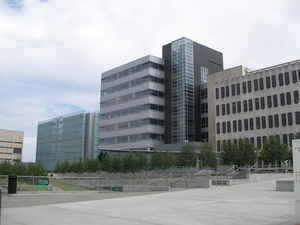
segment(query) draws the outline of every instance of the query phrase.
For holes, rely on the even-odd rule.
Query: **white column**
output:
[[[295,201],[296,199],[295,206],[295,222],[298,224],[300,224],[300,139],[298,139],[292,141],[293,151],[293,166],[295,182]]]

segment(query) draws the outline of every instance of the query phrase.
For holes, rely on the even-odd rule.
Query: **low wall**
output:
[[[276,183],[276,191],[289,192],[294,192],[294,180],[277,180]]]
[[[293,178],[293,173],[266,173],[264,174],[251,174],[250,177],[250,182],[258,182],[272,180],[287,178]]]

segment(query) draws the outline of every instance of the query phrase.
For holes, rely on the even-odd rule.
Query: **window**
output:
[[[284,106],[285,104],[285,95],[286,94],[282,93],[280,95],[280,102],[281,106]]]
[[[271,76],[272,80],[272,87],[275,88],[276,86],[276,76],[274,75]]]
[[[288,138],[286,134],[283,134],[283,142],[284,144],[288,144]]]
[[[289,135],[289,145],[292,146],[292,140],[294,139],[294,135],[295,134],[291,133]]]
[[[217,151],[220,152],[221,150],[221,143],[219,139],[217,142]]]
[[[273,116],[271,115],[268,116],[269,128],[273,128]]]
[[[263,78],[260,78],[259,81],[260,90],[263,90],[264,88],[264,83]]]
[[[272,97],[271,96],[267,96],[267,104],[268,108],[271,108],[272,106]]]
[[[229,86],[226,86],[226,97],[229,97]]]
[[[237,112],[240,113],[241,111],[241,102],[239,100],[237,103]]]
[[[244,119],[244,130],[247,131],[248,129],[248,119]]]
[[[230,121],[227,121],[227,133],[230,133],[231,131],[231,125]]]
[[[216,126],[217,134],[220,134],[220,123],[218,123],[220,122],[216,123]]]
[[[277,107],[278,105],[278,99],[276,94],[274,95],[273,96],[273,107]]]
[[[13,148],[13,153],[17,154],[21,154],[22,150],[21,148]]]
[[[258,91],[258,87],[259,89],[258,84],[258,80],[256,79],[254,79],[254,91]]]
[[[233,122],[233,132],[236,132],[237,130],[237,121],[235,119]]]
[[[249,120],[249,124],[250,130],[253,130],[254,128],[253,118],[250,118]]]
[[[260,149],[261,149],[262,146],[261,143],[262,145],[261,141],[261,137],[257,137],[257,148]]]
[[[250,140],[251,144],[253,144],[254,146],[255,142],[254,144],[255,140],[254,142],[254,137],[251,137]]]
[[[232,111],[234,115],[236,112],[236,103],[234,101],[232,104]]]
[[[274,115],[274,123],[275,127],[277,127],[278,129],[279,125],[279,115],[275,114],[277,115]]]
[[[292,71],[292,82],[295,83],[297,82],[297,71]]]
[[[222,115],[225,115],[225,104],[222,104]]]
[[[251,93],[252,92],[252,88],[251,81],[249,81],[247,82],[248,88],[248,93]]]
[[[265,136],[263,136],[263,145],[266,143],[267,139],[267,137]]]
[[[248,110],[248,105],[247,100],[244,100],[243,102],[244,112],[247,112]]]
[[[216,99],[219,99],[219,88],[217,88],[215,89],[216,95]]]
[[[296,111],[298,112],[295,112],[295,115],[296,125],[299,125],[300,123],[300,111]]]
[[[235,86],[236,88],[235,84],[232,84],[231,86],[232,96],[235,96],[236,92],[236,90]]]
[[[285,85],[289,85],[290,81],[289,76],[289,72],[285,72],[284,75],[285,81]]]
[[[230,113],[230,104],[228,103],[227,102],[226,107],[227,115],[231,114]]]
[[[247,86],[246,82],[243,82],[242,84],[243,90],[243,94],[246,94],[247,92]]]
[[[222,125],[222,130],[225,135],[226,132],[226,122],[223,122]]]
[[[260,117],[256,117],[256,129],[260,129],[261,125],[260,127],[261,124],[260,123]]]
[[[251,98],[250,100],[249,98],[248,103],[249,107],[248,105],[249,111],[251,111],[253,110],[253,103]]]
[[[282,126],[286,126],[287,122],[286,119],[286,115],[287,114],[283,113],[282,112],[281,117]]]
[[[265,109],[265,101],[264,97],[261,97],[260,99],[261,109]]]
[[[255,98],[255,110],[259,110],[259,98]]]
[[[219,116],[219,105],[216,105],[216,116]]]
[[[299,102],[299,93],[297,90],[293,92],[294,102],[294,104],[298,104]]]
[[[225,96],[225,88],[223,87],[221,87],[221,98],[224,98]]]
[[[271,81],[269,76],[267,77],[266,78],[266,87],[268,90],[271,86]]]
[[[286,99],[287,97],[286,101],[287,99],[286,103],[287,101],[287,105],[291,105],[291,93],[289,92],[286,93]]]
[[[262,129],[265,129],[266,127],[266,117],[264,116],[262,116],[261,121],[262,119],[261,123],[262,121]]]
[[[236,94],[239,95],[240,95],[240,83],[236,84]]]
[[[292,113],[288,113],[287,115],[288,121],[288,125],[291,126],[293,125],[293,118]]]
[[[283,75],[281,72],[279,75],[279,86],[283,86],[284,82],[283,79]]]
[[[242,121],[240,120],[238,120],[238,131],[241,132],[242,130]]]
[[[300,83],[300,68],[298,71],[298,79]]]

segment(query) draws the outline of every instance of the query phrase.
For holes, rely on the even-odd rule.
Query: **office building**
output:
[[[46,170],[53,170],[58,162],[62,162],[66,160],[70,162],[89,159],[87,158],[96,158],[98,154],[97,150],[98,142],[98,121],[99,113],[89,113],[81,112],[79,113],[71,114],[55,118],[38,123],[37,143],[36,161],[41,163]]]
[[[218,72],[223,70],[223,57],[222,53],[197,43],[187,38],[181,38],[163,46],[163,54],[165,77],[165,143],[168,144],[192,142],[207,141],[208,137],[208,132],[207,97],[207,88],[206,86],[207,78],[209,74]]]
[[[23,146],[24,132],[11,130],[0,129],[0,162],[3,161],[21,161],[22,159],[22,150]]]
[[[102,150],[150,150],[157,144],[163,143],[164,139],[164,95],[165,89],[164,84],[163,59],[149,55],[102,73],[101,86],[100,117],[101,122],[99,143]]]
[[[250,71],[241,66],[225,70],[208,76],[208,91],[209,131],[209,139],[211,144],[215,150],[220,151],[223,143],[227,141],[231,141],[231,143],[238,144],[239,140],[248,138],[259,150],[270,136],[277,137],[284,143],[290,145],[292,140],[296,134],[300,132],[300,107],[299,102],[300,80],[300,60],[289,62],[253,71]]]

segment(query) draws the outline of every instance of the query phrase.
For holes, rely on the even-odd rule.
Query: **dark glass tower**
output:
[[[223,57],[222,53],[199,44],[187,38],[181,38],[163,46],[163,58],[165,62],[165,135],[165,143],[184,143],[190,141],[203,141],[203,137],[208,136],[201,133],[206,132],[202,123],[203,117],[208,115],[200,112],[200,106],[202,101],[206,100],[200,97],[201,90],[206,87],[205,83],[207,79],[207,74],[218,72],[223,70]]]

